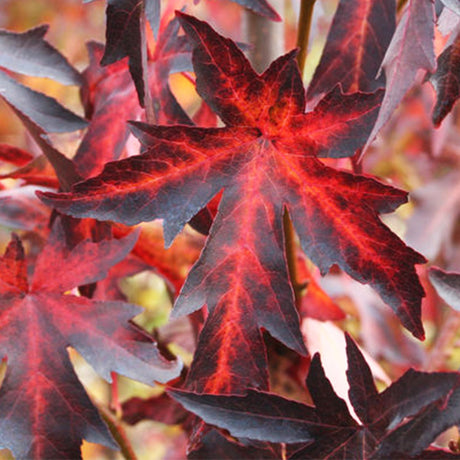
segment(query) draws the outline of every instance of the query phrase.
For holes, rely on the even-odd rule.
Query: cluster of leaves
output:
[[[455,128],[454,105],[459,96],[460,10],[456,0],[397,2],[393,0],[340,0],[323,53],[308,89],[304,86],[294,50],[278,58],[259,75],[235,42],[218,34],[209,24],[181,11],[171,16],[175,1],[162,14],[157,0],[107,0],[107,44],[88,43],[89,66],[80,74],[44,39],[45,25],[22,33],[0,31],[0,93],[43,153],[39,157],[12,145],[0,144],[0,162],[11,166],[0,177],[5,183],[0,194],[0,224],[17,229],[0,260],[0,351],[8,366],[0,392],[0,447],[9,449],[16,458],[78,458],[83,439],[110,447],[130,452],[117,421],[110,423],[113,437],[74,373],[65,347],[72,347],[109,383],[118,373],[147,384],[170,383],[168,391],[146,400],[134,398],[119,408],[119,416],[130,424],[146,418],[182,426],[189,436],[188,455],[192,458],[404,458],[458,458],[453,444],[451,451],[431,445],[443,431],[460,423],[460,373],[406,369],[417,362],[398,350],[404,374],[379,394],[370,367],[356,343],[346,334],[348,394],[339,396],[321,365],[326,353],[308,358],[315,346],[303,327],[313,317],[327,322],[347,316],[321,287],[314,265],[322,276],[332,271],[343,288],[347,276],[372,288],[379,297],[360,298],[363,341],[370,321],[386,339],[376,344],[390,351],[416,345],[395,325],[395,318],[417,339],[425,339],[421,303],[426,294],[416,268],[429,260],[455,269],[455,222],[460,200],[458,169],[440,178],[449,197],[441,215],[424,194],[408,228],[408,241],[426,233],[419,220],[451,217],[432,252],[413,250],[382,221],[381,214],[391,213],[408,200],[408,193],[363,173],[362,159],[385,154],[371,143],[392,117],[409,118],[408,114],[393,114],[421,72],[436,90],[436,102],[427,131],[435,133],[434,126]],[[120,279],[146,269],[155,270],[168,282],[174,302],[170,320],[188,315],[196,345],[191,365],[184,365],[168,346],[176,339],[155,329],[150,335],[130,321],[141,309],[127,302],[118,286]],[[86,121],[51,98],[19,83],[14,73],[50,78],[66,85],[79,85]],[[441,298],[455,310],[460,310],[459,274],[431,267],[428,277]],[[272,366],[275,354],[288,360],[297,381],[299,402],[274,393]],[[169,85],[169,74],[186,73],[203,102],[193,117],[180,105]],[[50,134],[84,129],[81,142],[70,160],[53,145]],[[269,20],[281,19],[264,0],[238,1]],[[133,154],[127,140],[132,133],[141,145],[140,154]],[[457,152],[440,166],[459,166]],[[191,234],[180,234],[187,224],[208,238]],[[166,250],[159,230],[149,222],[161,219]],[[446,45],[436,61],[435,43]]]

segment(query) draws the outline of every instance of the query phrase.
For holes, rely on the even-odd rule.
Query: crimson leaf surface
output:
[[[257,74],[234,42],[219,35],[207,24],[183,13],[176,13],[193,46],[193,59],[198,92],[225,124],[224,128],[201,128],[185,126],[154,126],[132,122],[134,132],[143,145],[142,155],[107,164],[99,176],[76,185],[69,194],[39,194],[45,202],[70,215],[117,221],[130,225],[158,218],[164,219],[165,239],[168,245],[187,222],[220,191],[224,189],[218,212],[205,249],[190,274],[175,305],[174,315],[191,313],[206,304],[209,312],[189,377],[189,384],[197,391],[232,392],[249,386],[267,388],[266,359],[260,328],[264,328],[274,337],[301,354],[305,352],[286,267],[282,221],[284,209],[288,209],[304,250],[324,275],[334,263],[361,282],[371,284],[394,310],[404,325],[417,337],[424,337],[420,316],[420,302],[424,294],[413,264],[424,263],[424,258],[409,248],[380,221],[378,214],[392,211],[407,200],[406,193],[367,177],[336,170],[324,164],[318,157],[349,157],[364,144],[375,120],[383,92],[343,95],[338,87],[329,92],[310,113],[305,113],[305,94],[293,51],[280,57],[261,75]]]

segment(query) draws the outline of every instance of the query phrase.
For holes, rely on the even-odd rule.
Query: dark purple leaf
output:
[[[455,273],[447,272],[436,267],[431,267],[429,271],[429,276],[430,280],[440,297],[450,306],[455,310],[460,311],[460,273]]]
[[[403,452],[413,456],[420,454],[421,452],[443,432],[450,427],[460,424],[460,380],[458,379],[456,388],[445,397],[433,403],[415,417],[399,428],[391,432],[381,443],[376,453],[378,458],[388,458],[398,453]]]
[[[347,336],[348,377],[350,400],[362,424],[352,418],[344,401],[337,396],[325,374],[318,355],[313,358],[307,382],[315,407],[292,401],[270,393],[252,390],[241,396],[204,394],[174,389],[168,390],[184,407],[199,416],[207,423],[226,429],[235,437],[245,437],[262,441],[294,443],[305,442],[290,458],[303,459],[334,458],[372,458],[377,450],[377,459],[381,453],[418,454],[432,442],[437,434],[458,422],[459,417],[457,388],[460,378],[459,373],[426,373],[410,370],[379,395],[376,389],[369,367],[357,345]],[[421,426],[424,432],[419,432],[420,439],[414,448],[414,443],[403,439],[406,433],[416,436],[417,422],[422,419],[426,421]],[[390,438],[399,441],[395,444],[385,440]],[[428,425],[428,419],[439,423]],[[379,447],[382,439],[384,447]]]
[[[108,0],[106,12],[107,21],[106,32],[106,43],[104,55],[101,61],[101,65],[105,66],[116,62],[128,56],[129,71],[135,84],[140,104],[144,106],[145,91],[143,75],[145,71],[142,64],[142,52],[141,47],[146,45],[142,42],[141,35],[141,16],[143,14],[143,0]]]
[[[436,63],[434,49],[434,35],[435,17],[434,2],[430,0],[409,0],[405,10],[385,55],[382,66],[385,70],[386,80],[386,89],[385,94],[376,123],[364,149],[372,142],[376,135],[389,119],[406,93],[413,84],[420,69],[431,72],[435,69]]]
[[[431,75],[430,80],[434,87],[437,95],[436,102],[432,116],[434,126],[439,126],[442,121],[451,110],[453,106],[460,96],[460,34],[458,34],[453,43],[444,50],[438,58],[437,63],[437,68],[435,73]]]
[[[272,394],[255,390],[249,390],[245,396],[229,396],[209,394],[199,394],[183,390],[171,389],[167,391],[188,410],[196,414],[208,423],[228,430],[233,436],[273,442],[304,442],[313,440],[311,432],[319,427],[320,420],[312,407]]]
[[[78,285],[98,281],[106,275],[111,266],[123,259],[132,248],[137,235],[131,235],[119,241],[113,240],[94,243],[88,240],[83,241],[72,250],[67,249],[62,228],[58,220],[46,245],[37,259],[33,274],[29,276],[23,247],[18,237],[14,236],[0,262],[0,355],[8,359],[6,375],[0,391],[0,446],[10,449],[17,458],[79,458],[82,439],[117,448],[96,410],[84,391],[71,366],[67,351],[68,346],[75,348],[101,376],[110,382],[113,371],[150,384],[155,380],[166,382],[178,375],[181,363],[165,361],[151,339],[128,322],[140,310],[136,306],[117,301],[101,302],[65,293]]]
[[[15,72],[32,76],[50,78],[63,84],[68,85],[77,85],[81,84],[81,76],[58,51],[43,39],[48,29],[48,25],[42,25],[22,33],[18,33],[2,30],[0,30],[0,66]]]
[[[329,92],[338,83],[340,82],[345,93],[360,91],[371,92],[385,85],[384,76],[376,78],[380,66],[395,29],[395,0],[341,0],[336,12],[327,39],[323,53],[307,92],[307,97],[311,98],[320,94]]]
[[[54,99],[41,93],[28,88],[17,82],[6,74],[0,71],[0,96],[5,99],[8,103],[26,116],[46,132],[54,132],[58,133],[67,132],[83,129],[87,126],[87,122],[77,115],[65,108]]]

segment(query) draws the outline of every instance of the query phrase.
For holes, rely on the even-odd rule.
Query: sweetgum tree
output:
[[[0,222],[6,237],[0,264],[0,343],[4,376],[0,391],[0,446],[7,457],[36,459],[112,457],[118,449],[125,458],[459,458],[460,380],[458,354],[460,295],[458,228],[460,184],[456,101],[460,95],[460,2],[456,0],[378,0],[302,1],[296,14],[287,5],[278,12],[264,0],[236,1],[249,10],[230,3],[142,0],[106,0],[106,43],[88,42],[89,63],[80,73],[45,37],[49,26],[40,25],[24,31],[0,29],[0,95],[28,134],[18,145],[0,144]],[[36,88],[27,75],[79,87],[84,118]],[[147,312],[140,306],[145,282],[158,304]],[[230,39],[220,31],[236,29],[245,21],[247,35]],[[283,54],[284,31],[288,41],[296,37],[298,47]],[[158,421],[140,436],[138,421]],[[66,142],[59,133],[77,133]],[[317,51],[322,36],[325,40],[320,57]],[[275,40],[282,51],[273,57]]]

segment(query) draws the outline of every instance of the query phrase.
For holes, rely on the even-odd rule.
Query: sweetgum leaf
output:
[[[460,273],[455,273],[447,272],[436,267],[431,267],[429,271],[429,276],[430,280],[440,297],[449,305],[456,310],[460,312]]]
[[[58,221],[46,247],[38,257],[33,275],[29,278],[22,244],[18,237],[14,236],[0,262],[0,347],[2,356],[8,359],[8,366],[0,394],[0,446],[9,449],[16,458],[80,458],[80,446],[82,438],[116,448],[115,444],[97,412],[84,391],[70,364],[66,348],[72,346],[107,380],[111,381],[111,372],[117,372],[148,383],[158,380],[164,382],[178,375],[180,364],[164,360],[150,340],[127,321],[139,312],[139,308],[122,302],[99,302],[63,293],[77,285],[96,281],[104,277],[111,266],[124,258],[134,245],[136,234],[119,241],[114,240],[95,243],[85,240],[70,251],[66,247],[63,232]]]
[[[128,71],[128,67],[124,61],[105,67],[100,67],[99,62],[103,54],[103,46],[91,41],[88,46],[90,64],[83,74],[82,97],[87,117],[91,119],[88,130],[83,139],[74,158],[80,173],[85,177],[99,173],[106,162],[119,159],[125,145],[129,132],[126,121],[130,119],[141,119],[144,112],[135,97],[136,90]],[[178,37],[179,25],[177,20],[172,20],[166,27],[161,28],[153,55],[149,62],[149,87],[152,97],[155,101],[154,107],[156,118],[160,124],[178,123],[183,124],[193,124],[177,102],[167,83],[169,73],[191,69],[191,47],[185,42],[184,37]]]
[[[151,25],[154,35],[157,36],[160,24],[160,0],[107,0],[106,18],[107,18],[105,51],[101,61],[101,65],[105,66],[116,62],[128,56],[128,61],[129,71],[134,82],[141,106],[144,106],[145,90],[144,73],[148,69],[143,69],[142,60],[142,47],[147,46],[142,41],[141,29],[142,25],[141,15],[145,13],[145,15]]]
[[[307,97],[311,98],[316,95],[329,92],[337,83],[341,82],[344,92],[366,91],[371,92],[385,85],[384,76],[376,77],[382,61],[395,29],[395,0],[341,0],[339,4],[332,23],[321,58],[307,92]]]
[[[405,10],[386,52],[382,65],[385,71],[386,79],[386,87],[385,96],[376,122],[365,148],[370,144],[376,135],[388,120],[414,82],[418,71],[422,70],[433,72],[436,66],[436,60],[434,50],[434,37],[435,15],[434,3],[430,0],[409,0]]]
[[[144,5],[145,13],[146,17],[149,22],[153,32],[156,38],[159,29],[160,23],[160,0],[144,0]]]
[[[457,379],[457,385],[447,396],[429,405],[421,414],[409,421],[399,429],[392,432],[384,439],[376,453],[381,458],[387,458],[401,452],[414,456],[420,454],[427,445],[432,442],[443,432],[450,427],[460,424],[460,381]]]
[[[145,399],[134,397],[123,403],[122,408],[123,420],[130,424],[135,424],[142,420],[148,419],[171,425],[179,424],[183,422],[188,415],[181,405],[173,399],[165,392],[160,395]]]
[[[314,408],[295,401],[289,400],[277,395],[255,390],[248,390],[246,395],[239,396],[208,394],[199,394],[183,390],[171,389],[167,391],[188,410],[194,413],[210,424],[227,429],[233,436],[273,442],[307,442],[313,439],[311,431],[321,423],[315,412]]]
[[[100,67],[99,62],[103,54],[103,45],[91,41],[87,46],[90,61],[88,67],[83,73],[83,84],[81,93],[86,115],[90,120],[88,129],[77,150],[74,159],[80,173],[85,177],[98,173],[106,162],[119,158],[122,152],[128,136],[128,131],[126,127],[126,120],[130,118],[136,118],[141,110],[135,94],[135,88],[124,62],[106,67]]]
[[[398,453],[400,459],[409,454],[418,454],[432,442],[437,434],[458,422],[457,388],[460,377],[459,373],[426,373],[410,370],[383,392],[378,393],[371,377],[370,369],[356,344],[347,335],[348,380],[350,388],[350,400],[360,420],[360,424],[350,415],[346,403],[337,396],[325,374],[318,353],[313,358],[307,380],[307,384],[315,407],[292,401],[271,393],[252,390],[241,396],[205,394],[169,388],[168,392],[188,410],[196,414],[207,422],[227,430],[234,436],[260,440],[293,443],[304,442],[290,458],[306,459],[333,458],[389,458],[388,454]],[[403,439],[406,434],[420,437],[415,449],[412,440]],[[434,426],[428,424],[429,416],[434,416]],[[448,402],[447,407],[443,402],[445,398]],[[398,440],[394,445],[390,440]],[[422,418],[424,423],[417,424]]]
[[[43,38],[48,30],[48,25],[42,25],[22,33],[17,33],[4,30],[0,30],[0,66],[12,71],[23,74],[39,77],[47,77],[66,85],[79,85],[81,82],[81,76],[77,70],[72,67],[64,56],[63,56]]]
[[[45,202],[70,215],[117,221],[130,225],[158,218],[164,219],[165,239],[167,246],[187,222],[223,189],[219,209],[200,259],[190,273],[173,310],[174,315],[188,314],[206,305],[210,314],[204,327],[188,383],[197,391],[234,393],[248,386],[267,388],[266,358],[260,329],[264,329],[293,350],[305,353],[286,267],[282,224],[284,209],[288,209],[304,251],[324,274],[335,263],[360,282],[371,284],[398,315],[403,324],[417,337],[424,337],[420,316],[420,303],[423,293],[413,265],[424,262],[424,258],[404,245],[379,219],[378,213],[392,211],[407,200],[406,193],[367,177],[336,170],[325,165],[317,157],[349,157],[363,145],[375,120],[383,91],[343,95],[337,86],[321,100],[312,112],[306,113],[304,91],[294,52],[281,56],[261,75],[257,74],[234,42],[219,35],[207,24],[185,14],[176,13],[193,45],[193,63],[197,78],[197,91],[227,126],[221,128],[202,128],[186,126],[153,126],[132,122],[134,132],[144,147],[141,155],[107,164],[100,175],[76,185],[70,194],[40,194]]]
[[[106,45],[104,55],[101,61],[101,65],[110,65],[128,56],[130,74],[135,84],[140,104],[144,106],[145,89],[143,75],[145,71],[142,67],[141,48],[146,45],[141,41],[141,16],[144,12],[156,37],[160,26],[160,0],[107,0],[106,16],[107,20],[106,33]],[[276,21],[282,20],[266,0],[233,0],[243,6],[263,16]],[[84,0],[85,3],[93,0]]]
[[[182,234],[177,237],[170,248],[165,249],[162,228],[154,223],[151,225],[143,225],[141,229],[139,237],[131,253],[150,266],[154,268],[156,272],[163,276],[171,285],[177,294],[185,281],[186,274],[199,257],[202,246],[201,239],[193,238],[186,234]],[[130,233],[130,229],[120,225],[113,225],[114,235],[118,238]]]
[[[108,0],[106,12],[107,23],[106,30],[106,43],[104,55],[101,61],[101,65],[105,66],[116,62],[128,56],[129,71],[135,84],[140,104],[144,107],[145,88],[144,86],[141,50],[141,46],[145,46],[141,42],[141,17],[144,0]]]
[[[58,133],[74,131],[85,128],[87,124],[85,120],[64,107],[54,99],[42,93],[33,90],[19,83],[5,73],[0,71],[0,96],[8,102],[13,107],[33,121],[37,125],[47,132],[54,132]]]
[[[452,108],[455,103],[460,96],[460,33],[453,43],[444,50],[438,58],[436,72],[431,75],[430,81],[435,89],[437,96],[435,107],[433,109],[432,119],[435,126],[439,126],[442,121]]]

